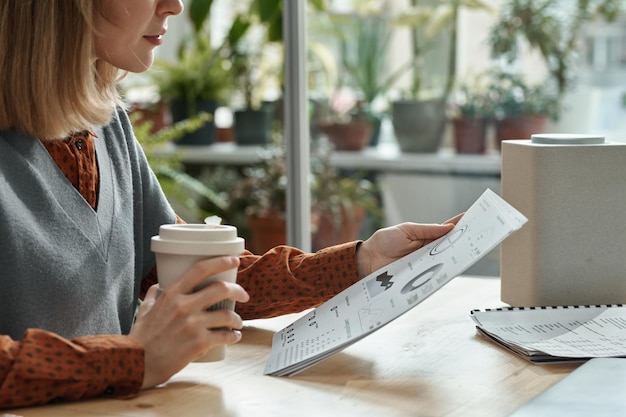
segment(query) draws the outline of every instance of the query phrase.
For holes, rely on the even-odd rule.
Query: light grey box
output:
[[[513,306],[568,305],[626,303],[626,144],[605,142],[586,144],[577,135],[562,141],[564,135],[552,135],[556,140],[503,140],[502,150],[501,196],[528,218],[528,223],[501,244],[501,300]]]

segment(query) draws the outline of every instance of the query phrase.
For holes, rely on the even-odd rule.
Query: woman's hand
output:
[[[448,220],[442,224],[429,224],[403,223],[393,226],[377,230],[372,236],[361,244],[356,255],[357,265],[359,277],[362,278],[382,267],[418,249],[449,232],[463,215],[461,213],[453,218]]]
[[[239,284],[217,281],[194,293],[194,289],[205,281],[207,277],[238,266],[240,260],[236,257],[225,256],[208,259],[197,263],[173,284],[158,294],[158,285],[151,286],[139,309],[135,323],[129,335],[143,345],[145,350],[145,367],[143,388],[151,387],[164,382],[190,362],[204,354],[212,346],[237,343],[241,338],[241,334],[242,320],[237,313],[227,310],[205,311],[209,306],[226,299],[238,302],[248,302],[249,296]],[[236,330],[210,330],[218,328],[230,328]]]

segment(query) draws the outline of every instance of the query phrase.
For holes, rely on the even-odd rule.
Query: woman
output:
[[[247,252],[239,257],[221,257],[199,262],[157,298],[155,261],[148,242],[162,224],[178,221],[134,137],[115,88],[121,71],[144,72],[153,62],[153,49],[161,43],[170,17],[183,12],[181,0],[4,0],[0,6],[0,77],[4,82],[0,97],[0,260],[0,407],[13,407],[45,403],[55,399],[74,400],[102,395],[128,397],[163,382],[214,345],[236,343],[242,336],[238,330],[207,330],[222,327],[241,329],[242,319],[274,316],[315,306],[375,270],[450,231],[456,219],[442,225],[404,224],[378,231],[366,241],[348,243],[309,254],[283,245],[260,257]],[[217,283],[195,293],[192,289],[208,276],[239,265],[238,284]],[[206,307],[226,298],[239,302],[236,311],[205,311]],[[136,315],[137,299],[144,298]]]

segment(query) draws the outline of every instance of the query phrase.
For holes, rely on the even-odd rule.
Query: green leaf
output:
[[[227,35],[228,43],[232,46],[230,47],[235,47],[239,42],[245,35],[251,26],[251,21],[247,18],[239,14],[234,20],[229,31]]]
[[[282,18],[282,0],[256,0],[255,5],[260,18],[261,22],[274,22],[277,14]]]
[[[197,34],[201,30],[209,16],[213,0],[191,0],[189,7],[189,16],[192,22],[195,31]]]
[[[254,0],[251,6],[251,10],[258,15],[260,23],[267,27],[267,38],[269,42],[282,42],[283,38],[282,6],[282,0]]]
[[[267,33],[268,41],[273,42],[282,42],[283,38],[283,23],[281,14],[276,19],[269,24]]]

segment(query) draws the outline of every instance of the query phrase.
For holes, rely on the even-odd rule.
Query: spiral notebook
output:
[[[544,307],[509,307],[480,310],[473,310],[470,314],[480,334],[523,358],[535,363],[548,363],[572,361],[584,361],[591,358],[608,357],[626,357],[626,305],[614,304],[609,305],[556,306]]]

